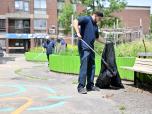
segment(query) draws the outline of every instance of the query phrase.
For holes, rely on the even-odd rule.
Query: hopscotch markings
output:
[[[6,87],[15,88],[19,89],[14,92],[8,93],[0,94],[0,97],[4,97],[13,96],[20,94],[26,91],[26,88],[22,87],[24,86],[18,85],[0,85],[0,87]]]
[[[13,107],[9,107],[5,108],[7,107],[0,108],[0,112],[8,112],[12,111],[12,113],[10,114],[19,114],[24,111],[27,110],[25,111],[29,111],[46,110],[52,108],[63,106],[66,102],[64,100],[72,97],[67,96],[63,96],[57,95],[55,90],[46,86],[37,86],[21,84],[19,85],[8,85],[6,84],[2,85],[1,83],[0,87],[7,87],[12,88],[16,88],[18,89],[14,91],[16,92],[12,92],[1,94],[0,95],[1,98],[0,101],[9,100],[9,101],[12,100],[19,100],[17,99],[23,100],[23,99],[28,101],[23,105],[17,109],[16,109]],[[48,100],[52,99],[56,101],[55,103],[51,103],[47,105],[41,106],[35,106],[31,107],[32,104],[35,104],[33,103],[37,101],[40,102],[37,100],[35,101],[31,98],[36,98],[34,97],[30,98],[28,97],[9,98],[6,97],[15,97],[16,95],[20,95],[24,92],[28,92],[26,87],[35,88],[41,88],[39,89],[45,90],[47,91],[49,96],[48,97],[44,97],[41,99],[39,98],[40,100],[44,102]],[[37,97],[41,97],[42,96],[37,96]]]
[[[32,105],[33,101],[31,98],[28,98],[28,97],[19,97],[19,98],[3,98],[3,99],[0,99],[0,101],[10,101],[11,99],[13,102],[14,100],[26,100],[27,102],[18,108],[15,111],[11,112],[11,114],[19,114],[26,110],[27,108]],[[9,108],[7,108],[5,109],[5,112],[6,110],[9,110]],[[11,108],[10,109],[11,109]]]
[[[63,106],[65,103],[66,102],[63,101],[56,103],[44,106],[36,107],[32,107],[26,110],[31,111],[45,110],[52,108]]]

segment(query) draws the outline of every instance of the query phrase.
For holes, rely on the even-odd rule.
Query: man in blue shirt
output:
[[[81,38],[92,48],[94,49],[94,41],[96,40],[100,42],[102,42],[99,38],[99,36],[97,22],[99,22],[103,16],[103,13],[99,12],[95,12],[90,16],[80,16],[78,19],[74,20],[74,27],[77,35],[79,39],[78,43],[78,47],[80,56],[80,61],[81,63],[79,76],[78,83],[79,81],[78,88],[78,92],[82,94],[87,94],[87,91],[99,91],[99,88],[95,87],[94,84],[95,66],[95,54],[85,43],[81,41]],[[86,79],[87,81],[87,86],[86,83]],[[86,90],[85,88],[86,85]]]

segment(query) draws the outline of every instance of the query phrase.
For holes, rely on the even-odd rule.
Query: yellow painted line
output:
[[[18,98],[8,98],[0,99],[0,101],[4,101],[13,100],[19,100],[17,99],[21,100],[19,99],[26,100],[27,100],[27,102],[21,106],[11,113],[12,114],[19,114],[24,111],[30,106],[32,105],[33,101],[31,98],[25,97],[20,97]]]

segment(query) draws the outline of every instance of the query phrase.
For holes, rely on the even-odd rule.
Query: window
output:
[[[40,0],[34,0],[34,8],[41,8],[40,5],[41,7],[40,3]]]
[[[46,14],[46,0],[34,0],[34,13],[37,14]]]
[[[23,1],[15,1],[15,9],[18,10],[22,10],[23,8]]]
[[[46,28],[47,24],[46,19],[35,19],[34,22],[34,29],[41,30],[47,29]]]
[[[24,10],[28,12],[29,10],[29,2],[24,2]]]
[[[6,19],[0,19],[0,32],[5,32],[6,31],[5,20]]]
[[[29,10],[29,2],[27,1],[19,0],[15,0],[15,7],[16,11],[23,11],[28,12]]]
[[[30,20],[28,19],[23,20],[21,19],[17,19],[13,20],[15,19],[10,19],[9,21],[8,32],[11,33],[30,33]]]
[[[34,8],[37,8],[46,9],[46,0],[34,0]]]
[[[41,8],[45,8],[46,10],[46,0],[41,0]]]
[[[34,14],[44,14],[45,15],[46,14],[46,10],[39,9],[35,9],[37,10],[34,10]]]
[[[30,22],[28,21],[23,21],[23,27],[26,28],[30,28]]]
[[[23,21],[21,20],[15,20],[15,29],[23,29]]]

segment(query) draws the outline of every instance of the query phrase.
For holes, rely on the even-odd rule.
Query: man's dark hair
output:
[[[98,15],[96,16],[103,17],[104,16],[102,12],[98,11],[94,11],[96,12],[93,12],[93,14]]]

